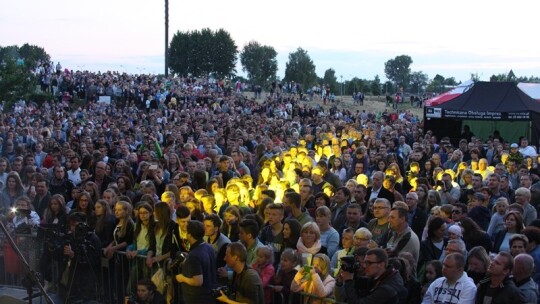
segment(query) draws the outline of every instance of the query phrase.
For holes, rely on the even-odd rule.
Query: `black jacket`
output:
[[[394,194],[385,188],[381,186],[381,188],[377,197],[378,198],[384,198],[389,200],[391,204],[393,204],[395,200]],[[368,187],[367,190],[366,197],[366,201],[370,202],[369,201],[371,195],[372,189],[372,187]]]
[[[505,229],[497,232],[493,237],[493,243],[492,252],[497,253],[500,251],[500,248],[504,240],[507,230]]]
[[[496,289],[492,297],[491,304],[520,304],[527,303],[523,297],[513,281],[510,277],[507,277]],[[487,278],[480,282],[477,288],[477,292],[475,304],[480,304],[484,303],[484,298],[488,291],[491,283],[491,279]]]
[[[349,304],[392,304],[403,303],[407,297],[407,289],[405,288],[403,280],[398,271],[397,271],[392,268],[388,268],[374,283],[374,287],[370,290],[368,295],[360,298],[356,294],[355,285],[353,280],[346,281],[344,284]]]
[[[421,239],[424,227],[425,227],[428,217],[427,213],[421,208],[417,207],[414,215],[412,223],[411,228],[419,238],[420,239]]]
[[[443,244],[443,248],[441,249],[437,248],[429,238],[421,242],[420,247],[420,251],[418,265],[418,269],[421,269],[424,264],[429,261],[434,260],[439,260],[440,257],[442,253],[448,242],[448,240],[444,238]]]

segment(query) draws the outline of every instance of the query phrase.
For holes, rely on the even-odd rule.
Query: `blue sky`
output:
[[[307,50],[315,64],[317,74],[321,77],[326,69],[333,68],[345,81],[354,77],[372,79],[377,74],[384,80],[384,61],[406,53],[413,58],[412,70],[426,72],[431,79],[437,74],[463,81],[469,79],[471,73],[477,73],[482,80],[488,80],[492,74],[507,73],[511,68],[517,76],[540,76],[540,40],[536,38],[538,2],[525,0],[514,3],[498,1],[492,2],[459,0],[448,2],[416,0],[404,1],[303,1],[276,0],[267,2],[241,0],[233,1],[182,1],[170,0],[170,37],[178,30],[185,31],[208,27],[214,30],[222,28],[228,31],[240,49],[251,40],[274,47],[278,53],[278,76],[283,76],[288,55],[299,47]],[[164,1],[132,0],[102,0],[84,1],[62,0],[20,0],[16,1],[0,0],[0,45],[31,43],[44,47],[55,62],[60,61],[64,67],[73,69],[118,70],[134,73],[162,72],[164,47]]]

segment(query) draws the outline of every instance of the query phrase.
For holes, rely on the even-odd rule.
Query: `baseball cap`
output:
[[[482,202],[485,198],[484,194],[480,192],[476,192],[473,194],[473,198],[475,199],[482,200]]]

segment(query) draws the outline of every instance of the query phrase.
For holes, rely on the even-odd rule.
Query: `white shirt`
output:
[[[536,157],[537,155],[536,151],[534,150],[536,149],[531,146],[528,146],[524,148],[519,148],[519,152],[525,157]]]
[[[79,185],[82,181],[81,177],[80,176],[81,168],[78,168],[78,169],[74,171],[72,170],[68,170],[68,179],[75,185]]]
[[[466,272],[463,272],[462,276],[453,284],[449,284],[447,279],[443,277],[436,279],[429,287],[423,299],[422,304],[433,304],[437,303],[452,304],[474,304],[477,290],[473,280],[469,278]]]

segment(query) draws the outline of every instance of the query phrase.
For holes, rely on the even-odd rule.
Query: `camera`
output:
[[[93,229],[87,224],[81,221],[76,227],[73,233],[63,234],[65,233],[60,232],[60,227],[53,224],[51,225],[43,224],[38,227],[44,230],[44,236],[48,251],[53,253],[53,258],[60,260],[64,258],[62,253],[65,246],[69,246],[77,253],[83,253],[87,246],[91,246],[89,240],[93,233]],[[86,263],[85,258],[80,263]]]
[[[443,182],[441,180],[437,180],[436,183],[437,186],[441,186],[442,187],[443,186]]]
[[[73,235],[73,239],[77,242],[83,242],[88,237],[92,235],[94,231],[88,224],[84,222],[81,222],[76,225],[75,231]]]
[[[360,263],[356,261],[356,257],[352,255],[348,255],[340,258],[341,264],[341,269],[344,271],[348,272],[353,273],[360,269]]]
[[[20,215],[26,217],[30,217],[32,209],[31,211],[31,209],[13,208],[12,207],[12,212],[18,215]]]
[[[125,301],[125,303],[130,304],[138,304],[139,302],[137,301],[137,297],[134,295],[130,295],[132,296],[126,296]]]
[[[179,251],[180,252],[177,252],[170,265],[171,268],[181,268],[187,257],[184,253]]]
[[[228,286],[219,286],[219,287],[212,289],[212,296],[216,298],[220,297],[221,295],[221,290],[227,296],[229,296],[229,293],[230,291]]]

